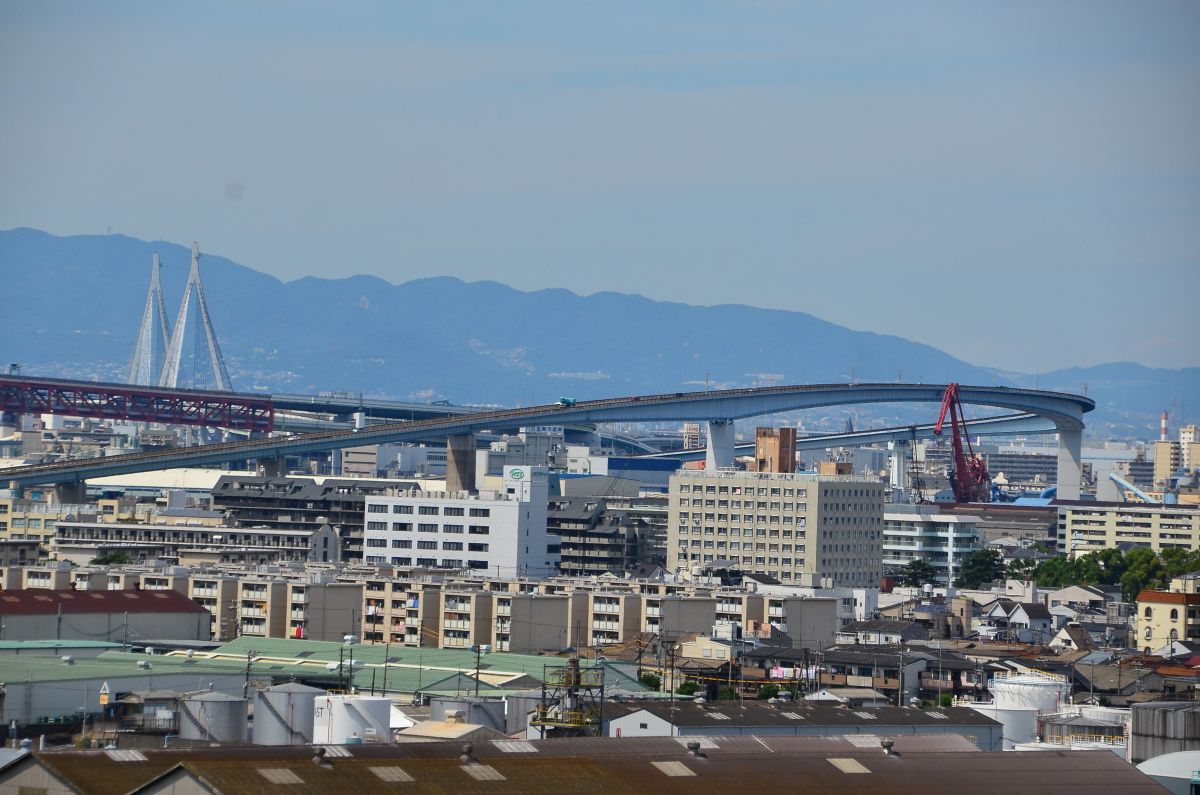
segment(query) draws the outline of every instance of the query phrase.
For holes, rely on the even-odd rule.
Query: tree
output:
[[[969,555],[963,562],[959,572],[959,576],[954,583],[956,587],[975,589],[1003,578],[1005,573],[1002,556],[999,551],[992,549],[983,549]]]
[[[680,695],[691,696],[699,689],[699,685],[695,682],[689,681],[685,681],[679,685],[676,692]]]
[[[922,559],[913,559],[900,572],[900,585],[911,587],[919,587],[927,583],[936,582],[937,572],[928,562]]]
[[[716,696],[716,700],[736,700],[738,697],[736,691],[731,687],[726,686],[718,689]]]
[[[1167,585],[1166,571],[1161,561],[1152,549],[1141,547],[1132,549],[1125,555],[1126,569],[1119,581],[1127,601],[1133,601],[1141,591],[1150,588],[1161,588]]]
[[[661,684],[661,677],[655,673],[649,672],[645,672],[639,677],[639,681],[648,688],[653,691],[657,691],[660,690]]]
[[[96,558],[91,561],[91,565],[128,565],[133,563],[128,553],[121,551],[111,551],[100,557]]]
[[[779,686],[775,684],[767,684],[760,687],[758,694],[758,698],[762,700],[766,700],[777,697],[780,692]]]

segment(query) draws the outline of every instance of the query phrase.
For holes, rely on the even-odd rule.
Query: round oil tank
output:
[[[341,695],[324,695],[315,699],[313,707],[313,743],[338,745],[362,742],[379,742],[390,743],[392,739],[390,724],[391,698]]]
[[[1069,692],[1065,677],[1030,672],[1006,677],[996,676],[988,685],[997,707],[1001,709],[1032,710],[1043,712],[1055,712]]]
[[[230,743],[244,743],[247,737],[248,715],[248,703],[246,699],[227,695],[217,692],[207,692],[185,698],[180,701],[179,736],[183,739]]]
[[[1034,709],[1007,709],[998,707],[995,703],[969,703],[971,709],[1002,724],[1002,751],[1012,751],[1017,744],[1037,741],[1037,722],[1038,712]]]
[[[304,745],[313,742],[313,728],[314,704],[317,698],[326,695],[326,691],[294,683],[289,683],[266,688],[256,694],[254,705],[254,724],[252,734],[252,742],[257,745]]]

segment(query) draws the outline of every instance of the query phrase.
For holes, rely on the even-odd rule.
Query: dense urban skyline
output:
[[[1125,359],[1160,367],[1200,366],[1189,332],[1197,287],[1196,236],[1200,56],[1191,44],[1200,14],[1190,4],[1160,4],[1152,15],[1122,4],[972,8],[934,4],[846,8],[817,4],[708,4],[679,11],[533,4],[497,9],[480,4],[433,11],[379,5],[206,6],[201,10],[133,3],[98,7],[46,3],[4,7],[0,94],[10,120],[0,160],[0,227],[32,226],[60,234],[117,231],[144,238],[205,241],[209,249],[285,279],[370,273],[396,283],[431,274],[495,280],[523,289],[615,290],[698,304],[731,302],[806,311],[834,322],[926,342],[973,363],[1029,371]],[[1153,303],[1153,312],[1127,304],[1131,286]]]

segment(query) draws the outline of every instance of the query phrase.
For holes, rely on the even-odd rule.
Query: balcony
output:
[[[926,675],[923,672],[920,676],[920,686],[922,689],[935,690],[955,690],[955,683],[952,679]]]

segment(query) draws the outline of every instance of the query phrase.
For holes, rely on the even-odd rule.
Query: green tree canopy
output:
[[[909,587],[919,587],[927,583],[936,583],[937,573],[936,569],[926,561],[921,559],[916,559],[909,562],[899,573],[900,584]]]
[[[960,568],[959,575],[954,584],[955,586],[970,589],[979,588],[986,584],[1002,579],[1006,573],[1001,553],[993,549],[982,549],[973,553],[964,560]]]

